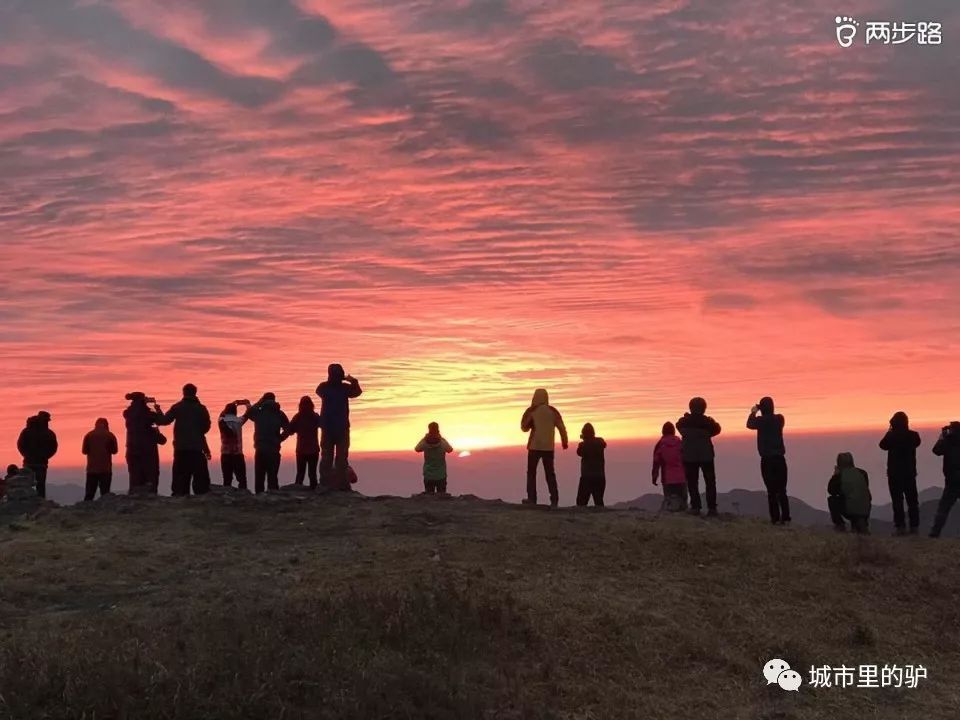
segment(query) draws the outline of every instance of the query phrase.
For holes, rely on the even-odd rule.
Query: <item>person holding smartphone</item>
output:
[[[751,409],[746,422],[746,427],[757,432],[757,446],[761,461],[761,475],[768,494],[768,505],[771,523],[775,525],[791,523],[789,500],[787,492],[788,469],[785,457],[785,446],[783,436],[785,421],[783,415],[775,413],[774,400],[770,397],[764,397]]]

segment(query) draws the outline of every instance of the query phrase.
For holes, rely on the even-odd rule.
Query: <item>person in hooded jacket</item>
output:
[[[334,489],[349,490],[350,484],[347,475],[350,441],[350,400],[357,398],[363,393],[357,378],[346,374],[341,365],[335,363],[328,366],[328,379],[317,386],[316,393],[321,398],[321,442],[320,479],[324,486]]]
[[[34,473],[38,497],[45,498],[46,483],[49,461],[57,452],[58,448],[57,436],[50,427],[51,415],[46,411],[40,411],[37,415],[28,419],[25,427],[18,438],[17,447],[23,458],[23,466]]]
[[[576,502],[577,506],[587,506],[592,496],[595,507],[603,507],[606,483],[605,470],[605,451],[607,444],[602,437],[597,437],[594,426],[590,423],[586,423],[582,428],[581,439],[577,449],[577,455],[581,457],[581,473]]]
[[[675,425],[682,438],[682,453],[691,506],[690,510],[692,514],[699,515],[702,508],[699,486],[699,476],[702,471],[705,486],[708,516],[717,516],[717,497],[715,463],[715,453],[712,438],[720,434],[722,428],[713,418],[706,415],[707,403],[702,397],[695,397],[689,401],[689,410]]]
[[[255,457],[254,461],[255,477],[255,494],[261,494],[266,489],[279,490],[279,469],[281,461],[281,446],[283,434],[289,430],[290,422],[286,414],[282,411],[274,393],[268,392],[246,412],[246,416],[255,424],[254,437]]]
[[[239,406],[244,406],[249,410],[251,403],[247,400],[241,400],[227,404],[218,419],[218,427],[221,438],[221,453],[220,457],[223,487],[231,487],[235,476],[240,490],[247,490],[247,469],[243,446],[243,427],[249,419],[245,416],[239,416]]]
[[[96,420],[94,429],[85,435],[82,444],[82,452],[87,458],[85,494],[84,501],[88,502],[93,501],[99,489],[101,497],[111,493],[112,473],[112,457],[118,453],[118,442],[116,436],[110,431],[108,419],[100,418]]]
[[[879,447],[887,452],[887,473],[896,535],[903,535],[907,533],[904,510],[904,500],[906,500],[910,534],[917,534],[920,522],[917,477],[916,449],[921,445],[921,436],[909,427],[909,420],[906,412],[898,411],[890,418],[889,429],[879,443]]]
[[[317,488],[317,471],[320,453],[320,446],[319,433],[321,426],[321,416],[316,412],[313,400],[308,396],[303,396],[300,401],[298,411],[290,421],[289,428],[282,434],[282,441],[293,435],[297,436],[296,449],[296,472],[295,485],[303,485],[305,476],[309,476],[309,485],[312,490]]]
[[[164,416],[159,406],[154,401],[152,409],[148,403],[149,399],[143,392],[135,392],[125,395],[130,404],[123,412],[126,429],[126,458],[129,480],[129,494],[158,494],[160,465],[159,456],[159,445],[166,443],[166,439],[155,424]]]
[[[447,495],[447,468],[446,455],[454,451],[452,446],[440,433],[439,424],[431,421],[428,425],[428,432],[418,443],[415,448],[415,452],[423,453],[424,458],[423,469],[424,495],[438,494]]]
[[[685,469],[683,464],[681,440],[676,436],[676,429],[672,422],[665,422],[662,428],[662,435],[653,450],[652,483],[656,486],[661,480],[664,496],[663,508],[670,512],[681,512],[687,510],[688,492]]]
[[[783,435],[785,421],[783,415],[775,413],[774,400],[770,397],[764,397],[751,409],[746,422],[746,427],[757,432],[757,446],[761,461],[761,475],[768,494],[768,507],[772,524],[789,524],[791,520],[787,489],[788,473]]]
[[[528,451],[527,472],[527,498],[523,500],[524,504],[537,505],[537,486],[536,479],[538,463],[543,463],[551,506],[555,508],[558,504],[558,488],[555,467],[555,450],[556,432],[560,433],[562,447],[565,451],[568,447],[568,438],[567,431],[560,413],[549,404],[549,396],[546,389],[538,388],[534,393],[530,407],[525,410],[521,419],[521,430],[529,434],[527,446]]]
[[[828,506],[835,529],[840,532],[847,531],[845,519],[850,521],[851,530],[859,534],[869,534],[869,520],[872,498],[869,488],[869,478],[867,472],[856,467],[852,453],[844,452],[837,456],[835,471],[828,483]]]
[[[212,427],[211,417],[208,410],[199,400],[196,385],[188,384],[183,387],[183,397],[155,422],[162,426],[174,424],[172,483],[172,497],[189,497],[192,484],[194,495],[208,493],[210,480],[208,460],[209,450],[205,437]]]
[[[935,539],[939,537],[947,520],[950,511],[960,495],[960,422],[954,421],[942,429],[941,434],[933,448],[933,453],[943,459],[943,471],[945,482],[945,486],[937,508],[934,522],[929,536]]]

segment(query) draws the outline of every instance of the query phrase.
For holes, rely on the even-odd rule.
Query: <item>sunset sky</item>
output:
[[[523,444],[518,420],[535,387],[545,386],[575,432],[588,419],[608,438],[646,437],[683,412],[691,395],[704,395],[718,421],[735,431],[760,395],[773,394],[793,429],[883,427],[893,410],[906,409],[916,423],[939,424],[960,414],[960,3],[955,1],[685,0],[0,0],[0,446],[3,462],[16,462],[15,439],[28,414],[48,408],[64,447],[59,463],[80,463],[80,436],[103,414],[122,432],[123,394],[142,389],[168,407],[189,380],[214,413],[230,400],[274,391],[291,415],[300,396],[313,391],[330,361],[340,361],[366,388],[353,407],[355,449],[408,449],[434,419],[459,448]],[[942,22],[943,45],[837,45],[836,14],[871,20]]]

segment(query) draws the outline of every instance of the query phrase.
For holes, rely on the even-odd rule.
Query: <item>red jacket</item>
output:
[[[661,478],[663,485],[674,485],[686,483],[682,454],[682,444],[680,438],[673,435],[663,435],[654,448],[652,473],[654,479]]]

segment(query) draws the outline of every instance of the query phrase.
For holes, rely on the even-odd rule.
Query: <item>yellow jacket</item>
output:
[[[528,450],[541,451],[555,451],[555,432],[559,431],[561,438],[562,444],[565,448],[568,443],[568,435],[560,413],[549,404],[548,391],[542,388],[535,391],[531,405],[524,413],[521,422],[521,429],[525,432],[529,432],[529,437],[527,445]]]

